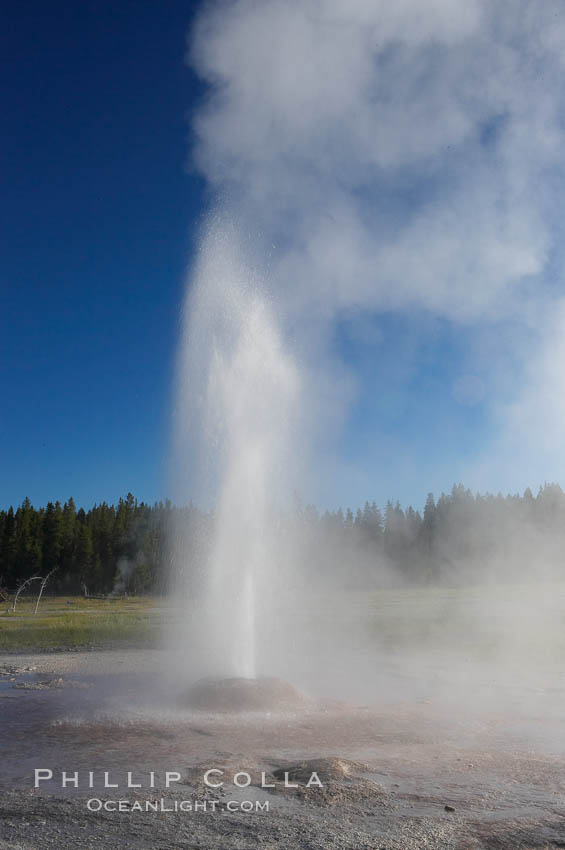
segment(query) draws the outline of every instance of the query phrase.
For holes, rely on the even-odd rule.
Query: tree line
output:
[[[565,575],[565,495],[558,484],[544,484],[535,497],[529,488],[521,495],[474,494],[460,484],[436,500],[430,492],[422,512],[389,501],[382,509],[367,501],[363,508],[320,512],[314,507],[297,503],[278,528],[297,542],[292,555],[303,561],[302,568],[316,580],[321,577],[345,585],[368,586],[398,582],[469,582],[491,577],[525,578]],[[115,505],[103,502],[88,509],[77,508],[72,498],[64,503],[50,501],[45,507],[35,508],[27,497],[19,507],[0,511],[0,586],[12,591],[31,575],[44,576],[56,568],[50,587],[51,592],[97,594],[166,592],[172,560],[190,573],[205,570],[213,536],[214,514],[191,505],[177,508],[169,500],[150,505],[129,494]]]
[[[0,511],[0,580],[6,589],[12,590],[31,575],[44,575],[57,568],[49,587],[63,593],[107,594],[112,590],[145,593],[157,588],[159,574],[163,567],[164,534],[172,507],[169,502],[150,505],[139,503],[129,494],[116,505],[98,504],[87,510],[77,509],[72,498],[64,503],[51,502],[37,510],[27,497],[18,508]]]

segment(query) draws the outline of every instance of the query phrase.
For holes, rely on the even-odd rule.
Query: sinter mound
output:
[[[188,706],[195,709],[219,712],[264,711],[293,710],[304,706],[308,699],[299,690],[285,680],[269,677],[253,678],[204,679],[197,681],[188,691],[183,701]]]
[[[330,757],[325,757],[289,764],[278,768],[273,771],[273,775],[276,779],[283,780],[287,774],[290,780],[306,784],[311,775],[314,771],[324,784],[334,781],[353,779],[357,774],[367,772],[369,768],[367,764],[342,758]]]

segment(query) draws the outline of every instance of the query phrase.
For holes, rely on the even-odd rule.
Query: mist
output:
[[[189,34],[187,60],[208,88],[192,119],[190,165],[206,179],[211,205],[188,281],[178,368],[172,479],[177,502],[192,499],[210,515],[197,547],[182,523],[175,531],[174,575],[193,602],[185,621],[185,645],[199,646],[194,673],[277,674],[323,692],[375,693],[376,672],[392,660],[427,691],[431,680],[418,671],[436,662],[444,673],[466,659],[477,667],[442,691],[470,693],[487,670],[535,673],[560,645],[562,533],[547,505],[561,505],[562,492],[546,487],[536,499],[525,488],[560,479],[563,471],[562,318],[565,304],[558,282],[561,255],[562,87],[565,26],[559,3],[405,2],[238,1],[206,4]],[[344,334],[376,359],[383,356],[381,319],[405,321],[413,333],[394,348],[399,357],[387,386],[388,396],[408,397],[416,375],[431,374],[451,351],[430,350],[430,338],[447,328],[458,363],[446,391],[462,419],[481,407],[481,437],[459,449],[449,406],[426,447],[404,443],[401,429],[392,438],[376,415],[364,428],[365,441],[357,455],[341,450],[357,408],[368,391],[367,379],[336,343]],[[465,484],[448,495],[406,511],[395,503],[408,482],[439,493],[457,479]],[[373,484],[381,493],[396,473],[399,485],[377,523],[372,506],[361,507]],[[338,514],[336,507],[358,490],[359,517]],[[423,395],[415,413],[425,419],[437,399]],[[253,643],[253,665],[233,659]]]
[[[555,280],[561,254],[561,119],[564,25],[559,3],[408,2],[396,4],[268,1],[212,4],[206,7],[189,38],[189,61],[209,87],[208,97],[195,117],[193,162],[207,180],[214,196],[228,199],[232,219],[268,268],[268,288],[277,297],[279,319],[301,359],[307,394],[319,406],[314,417],[317,440],[323,440],[328,422],[345,422],[348,406],[363,390],[331,350],[337,322],[345,319],[360,329],[383,311],[436,317],[467,334],[466,372],[481,376],[488,387],[484,403],[490,427],[489,439],[455,470],[443,467],[438,490],[461,478],[476,489],[513,490],[554,479],[564,466],[559,430],[563,419],[552,355],[559,343],[562,297]],[[357,472],[333,458],[341,481]],[[399,354],[418,363],[426,337],[413,352]],[[523,457],[518,470],[512,460],[517,444]]]

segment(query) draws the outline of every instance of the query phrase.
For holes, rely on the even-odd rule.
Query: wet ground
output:
[[[561,680],[555,672],[545,688],[537,678],[493,677],[493,671],[482,669],[482,679],[467,671],[472,688],[464,689],[461,671],[444,668],[444,680],[455,677],[459,688],[408,689],[409,669],[393,659],[379,666],[378,688],[367,691],[365,702],[318,696],[296,711],[221,713],[189,709],[163,686],[163,654],[158,651],[64,653],[0,658],[0,710],[2,719],[0,848],[88,847],[231,848],[372,848],[455,848],[462,850],[565,847],[565,732]],[[34,787],[34,770],[52,771],[52,778]],[[211,789],[203,779],[210,768],[209,780],[223,785]],[[308,778],[315,772],[317,781],[307,787]],[[113,811],[124,800],[124,811]]]

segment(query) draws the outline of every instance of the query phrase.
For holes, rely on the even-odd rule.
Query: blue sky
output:
[[[193,237],[204,203],[201,180],[187,172],[189,126],[186,115],[201,94],[194,76],[184,63],[186,29],[195,5],[190,2],[101,4],[89,1],[43,3],[22,1],[5,9],[2,51],[5,71],[4,102],[0,342],[1,402],[0,503],[18,503],[27,495],[36,503],[73,496],[80,504],[115,499],[129,490],[149,501],[165,495],[171,383],[179,310]]]
[[[205,84],[185,63],[186,34],[199,4],[188,0],[162,3],[22,2],[6,10],[1,43],[5,67],[0,338],[0,505],[17,504],[27,495],[37,504],[73,496],[79,505],[115,500],[130,490],[146,502],[167,497],[173,374],[187,270],[194,256],[199,228],[214,192],[227,192],[244,228],[274,247],[271,270],[287,310],[328,316],[317,365],[331,383],[331,363],[345,369],[348,401],[334,413],[343,426],[319,465],[310,496],[323,506],[398,499],[421,507],[430,488],[437,493],[460,479],[474,488],[509,491],[559,478],[565,467],[561,374],[553,353],[561,357],[565,314],[560,275],[563,260],[558,191],[562,181],[562,32],[551,0],[543,0],[534,41],[527,21],[515,32],[501,3],[489,6],[473,0],[435,8],[425,21],[392,7],[322,5],[317,1],[264,0],[260,5],[241,0],[215,16],[213,3],[192,57],[202,78],[224,83],[203,111]]]

